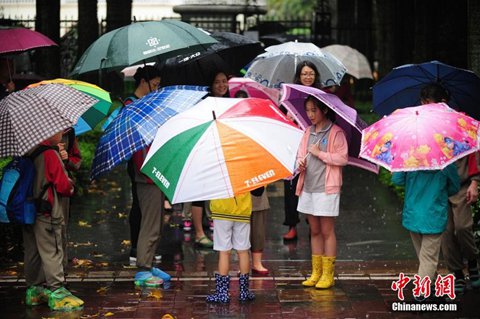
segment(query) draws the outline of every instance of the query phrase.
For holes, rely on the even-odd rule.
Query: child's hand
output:
[[[305,159],[301,159],[297,161],[297,166],[299,171],[301,172],[305,171],[306,167],[306,159],[304,158]]]
[[[318,156],[320,152],[320,150],[317,144],[313,144],[309,146],[308,151],[310,153],[316,157],[318,157]]]
[[[57,144],[59,151],[60,156],[63,161],[66,160],[68,160],[68,154],[66,150],[65,149],[65,145],[64,143],[61,143]]]

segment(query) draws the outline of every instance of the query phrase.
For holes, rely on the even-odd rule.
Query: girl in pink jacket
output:
[[[346,166],[348,159],[348,147],[345,134],[341,128],[332,123],[334,112],[312,95],[305,100],[305,107],[308,117],[312,122],[312,126],[306,130],[298,150],[297,163],[300,174],[296,192],[299,197],[299,201],[297,211],[306,214],[310,226],[312,258],[312,275],[301,284],[308,287],[329,288],[334,285],[334,265],[336,257],[336,237],[334,228],[335,218],[339,213],[340,192],[342,183],[342,166]]]

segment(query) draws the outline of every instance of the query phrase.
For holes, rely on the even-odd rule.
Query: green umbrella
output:
[[[109,32],[103,35],[94,42],[84,53],[72,71],[71,75],[76,75],[92,71],[103,69],[107,70],[124,68],[131,65],[143,62],[159,61],[180,54],[206,49],[212,44],[218,41],[191,25],[177,20],[161,20],[163,21],[140,22],[131,24]]]

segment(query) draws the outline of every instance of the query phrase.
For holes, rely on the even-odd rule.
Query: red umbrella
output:
[[[23,52],[29,50],[41,47],[54,46],[58,45],[50,39],[44,35],[38,32],[24,28],[14,27],[12,28],[0,28],[0,54],[17,53]]]

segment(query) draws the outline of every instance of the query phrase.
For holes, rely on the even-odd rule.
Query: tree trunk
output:
[[[478,75],[480,75],[480,28],[478,27],[480,24],[480,3],[476,0],[469,0],[468,3],[468,42],[468,68],[475,72]]]
[[[107,0],[107,23],[106,30],[107,32],[122,27],[131,23],[132,19],[132,0]]]
[[[60,0],[36,0],[36,9],[35,30],[45,35],[55,42],[60,45]],[[47,78],[54,78],[60,76],[60,47],[50,47],[36,50],[34,57],[34,69],[36,73],[44,76]]]
[[[78,60],[86,50],[99,36],[99,28],[97,6],[97,0],[78,0],[78,41],[77,56],[76,60]],[[98,72],[91,72],[88,74],[82,75],[80,79],[93,83],[99,83],[98,76]]]

